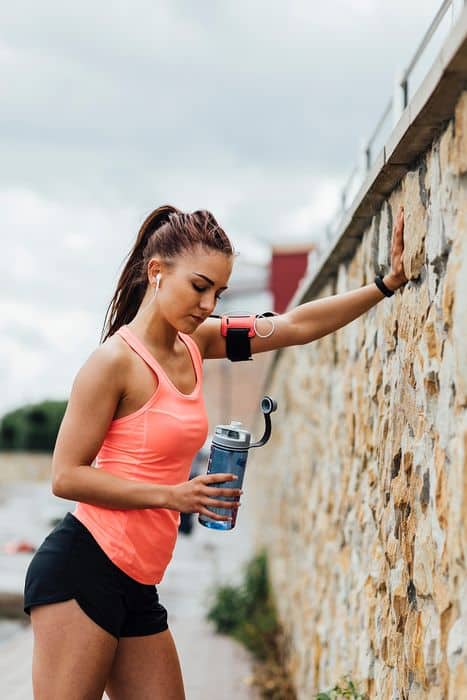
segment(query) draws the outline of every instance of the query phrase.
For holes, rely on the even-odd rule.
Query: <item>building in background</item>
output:
[[[298,243],[300,244],[278,245],[272,246],[272,254],[270,266],[270,276],[269,287],[271,291],[273,299],[273,310],[280,314],[286,309],[294,294],[301,280],[307,271],[309,254],[316,249],[314,243]]]

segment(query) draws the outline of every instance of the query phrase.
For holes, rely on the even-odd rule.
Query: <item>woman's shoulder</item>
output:
[[[79,369],[74,379],[72,389],[72,395],[79,398],[86,397],[93,397],[93,401],[99,400],[104,396],[117,402],[124,391],[127,383],[129,360],[124,348],[120,344],[121,339],[111,337],[93,350]]]
[[[126,372],[129,366],[130,360],[128,349],[124,340],[118,334],[114,334],[108,338],[94,349],[88,357],[83,366],[90,367],[95,371],[99,371],[106,375],[118,373],[120,375]]]

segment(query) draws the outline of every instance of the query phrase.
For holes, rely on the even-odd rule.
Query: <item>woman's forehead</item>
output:
[[[187,271],[204,275],[212,279],[229,277],[231,272],[233,263],[233,256],[228,256],[221,252],[215,251],[198,251],[191,255],[187,254],[180,261],[183,267]]]

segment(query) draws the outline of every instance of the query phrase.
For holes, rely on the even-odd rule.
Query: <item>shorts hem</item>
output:
[[[62,602],[73,599],[76,596],[69,594],[65,596],[54,596],[47,598],[35,600],[29,603],[23,607],[25,614],[30,615],[31,611],[31,608],[36,606]]]
[[[68,594],[66,597],[56,596],[44,599],[35,600],[24,607],[24,612],[28,615],[30,615],[31,607],[69,601],[67,600],[76,600],[76,601],[83,612],[96,624],[117,639],[119,639],[119,636],[115,630],[110,630],[101,617],[100,613],[96,611],[94,607],[90,605],[79,596],[75,594]]]
[[[139,631],[135,632],[123,633],[120,636],[121,638],[132,637],[147,636],[161,633],[169,629],[169,625],[165,625],[163,628],[159,628],[154,630]]]
[[[96,609],[93,605],[88,603],[85,599],[78,595],[74,595],[73,597],[76,601],[84,613],[96,624],[100,627],[106,632],[118,640],[120,636],[115,629],[110,629],[108,624],[105,620],[101,615],[100,611]]]

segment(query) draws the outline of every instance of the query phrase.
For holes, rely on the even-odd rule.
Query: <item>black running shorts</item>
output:
[[[126,574],[110,560],[84,525],[69,512],[45,539],[34,555],[27,570],[24,591],[24,611],[29,615],[33,606],[75,599],[85,613],[97,624],[116,638],[155,634],[167,629],[167,610],[160,604],[156,587],[138,582]]]

